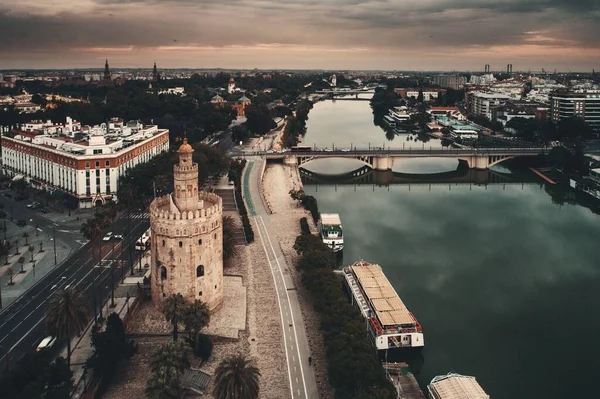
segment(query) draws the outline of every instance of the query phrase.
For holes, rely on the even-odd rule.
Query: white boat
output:
[[[342,250],[344,245],[342,225],[339,214],[321,214],[321,217],[318,223],[318,228],[320,236],[324,244],[325,244],[334,252],[338,252]]]
[[[353,304],[357,306],[367,322],[367,329],[377,349],[381,350],[409,348],[421,349],[424,345],[424,337],[421,325],[413,314],[406,307],[392,286],[379,265],[369,263],[362,260],[343,268],[344,281],[350,292]]]

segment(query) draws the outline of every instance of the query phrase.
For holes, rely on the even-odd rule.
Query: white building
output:
[[[172,88],[169,88],[162,90],[159,91],[158,94],[168,94],[181,95],[185,95],[185,91],[184,87],[176,87]]]
[[[331,85],[332,87],[336,87],[337,83],[337,78],[335,74],[333,76],[332,74],[331,81]]]
[[[4,172],[14,178],[23,178],[35,188],[50,191],[60,190],[76,199],[80,207],[87,208],[103,204],[108,200],[116,199],[119,178],[129,169],[140,163],[146,162],[169,149],[169,131],[155,126],[143,126],[137,120],[123,124],[119,119],[114,119],[109,122],[108,130],[106,124],[99,126],[82,126],[81,131],[82,138],[77,140],[66,131],[51,133],[40,130],[30,131],[16,130],[2,137],[2,155]]]
[[[492,108],[499,106],[504,102],[512,98],[507,95],[494,93],[472,92],[468,92],[468,108],[470,114],[486,116],[488,119],[492,119]]]

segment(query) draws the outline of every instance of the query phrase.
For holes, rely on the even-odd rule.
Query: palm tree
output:
[[[169,181],[169,179],[164,175],[158,175],[154,176],[153,181],[154,189],[158,192],[162,194],[166,189],[168,185]]]
[[[25,245],[28,245],[28,241],[29,235],[27,232],[24,232],[22,236],[24,239],[25,237]]]
[[[52,297],[46,310],[45,320],[49,331],[58,338],[66,338],[67,342],[67,361],[70,365],[71,347],[71,341],[72,337],[79,334],[85,327],[88,321],[88,311],[86,302],[84,292],[71,287],[58,292]]]
[[[173,327],[173,341],[177,341],[178,337],[178,324],[184,320],[185,316],[186,307],[188,306],[188,303],[184,297],[180,294],[172,294],[164,300],[163,306],[162,310],[165,316],[166,320],[172,323]]]
[[[190,348],[184,341],[175,341],[162,346],[154,355],[151,365],[152,374],[150,378],[147,382],[145,391],[148,398],[169,399],[176,399],[180,398],[182,390],[180,382],[180,376],[183,371],[190,367],[189,357],[190,353]]]
[[[193,342],[195,347],[196,336],[204,327],[208,326],[210,319],[210,313],[206,303],[200,300],[195,300],[194,302],[190,303],[185,307],[183,319],[183,323],[187,332],[188,332],[190,341]]]
[[[215,385],[213,391],[213,396],[217,399],[256,399],[259,395],[259,383],[260,371],[252,363],[249,359],[242,355],[237,355],[224,359],[218,366],[215,373]]]
[[[224,260],[232,259],[237,253],[237,249],[235,239],[235,231],[237,226],[234,220],[231,216],[223,216],[222,220],[223,234],[223,256]]]

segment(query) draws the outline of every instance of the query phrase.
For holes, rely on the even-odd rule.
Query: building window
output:
[[[162,240],[162,246],[164,247],[166,243],[165,244],[165,240]]]
[[[163,265],[161,268],[161,280],[165,280],[167,277],[167,271],[165,267]]]
[[[93,154],[102,154],[102,150],[100,149],[94,149],[93,152]]]
[[[100,162],[98,161],[97,162],[96,160],[95,165],[97,169],[100,165]]]
[[[198,277],[200,277],[204,276],[204,267],[203,265],[199,265],[197,268],[196,272],[197,276]]]
[[[88,161],[86,161],[85,166],[86,168],[90,168],[90,162]]]
[[[214,233],[214,239],[218,238],[217,237],[216,233]]]
[[[89,170],[86,170],[85,174],[86,172],[86,177],[88,177],[89,179],[90,174]]]
[[[96,175],[97,177],[100,176],[100,171],[98,170],[96,170]]]
[[[202,245],[202,239],[199,239],[198,241],[198,245]]]
[[[217,289],[217,285],[215,285],[215,289]]]
[[[179,241],[179,247],[181,248],[183,245],[182,241]]]
[[[108,169],[105,169],[106,176],[107,175],[111,174],[110,173],[110,169],[106,168]]]
[[[110,161],[106,160],[108,161],[105,161],[105,166],[108,167],[110,166]]]
[[[199,296],[202,296],[202,291],[200,291],[199,294]]]

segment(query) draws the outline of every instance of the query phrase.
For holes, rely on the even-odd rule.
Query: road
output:
[[[244,182],[247,188],[245,195],[250,215],[253,216],[258,230],[256,235],[265,252],[266,258],[269,264],[276,290],[279,310],[282,326],[291,398],[318,399],[318,393],[315,375],[313,369],[308,363],[310,352],[308,341],[299,303],[296,288],[289,272],[290,267],[287,263],[279,246],[276,234],[272,228],[267,211],[261,199],[259,184],[261,163],[266,161],[259,158],[252,158],[249,162]]]
[[[143,214],[131,214],[132,218],[122,217],[115,222],[115,232],[126,230],[130,232],[123,241],[102,241],[101,254],[103,261],[100,267],[97,263],[98,255],[98,246],[88,242],[75,252],[62,264],[58,266],[49,273],[37,284],[15,301],[0,314],[0,346],[3,350],[0,354],[0,370],[4,371],[8,364],[12,365],[28,351],[30,351],[37,340],[46,335],[46,328],[44,324],[44,315],[46,306],[52,294],[67,286],[75,286],[84,290],[93,317],[93,281],[95,276],[96,285],[97,303],[99,307],[110,294],[111,290],[111,260],[125,259],[125,266],[132,264],[128,261],[130,248],[133,255],[132,259],[134,264],[137,259],[136,253],[133,249],[135,242],[149,226],[147,215]],[[122,270],[115,267],[113,270],[115,285],[122,274],[127,275],[128,270]]]

